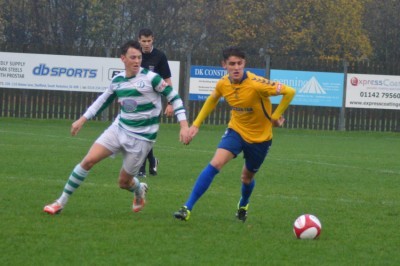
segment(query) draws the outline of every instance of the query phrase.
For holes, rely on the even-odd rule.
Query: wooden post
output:
[[[266,72],[266,78],[269,79],[270,79],[270,71],[271,73],[270,64],[271,62],[270,55],[268,54],[265,55]]]
[[[347,78],[348,64],[348,63],[345,59],[343,62],[344,76],[343,93],[342,106],[340,110],[339,127],[339,131],[345,131],[345,112],[346,94]]]
[[[184,99],[183,99],[185,110],[186,108],[187,113],[189,113],[189,101],[190,83],[190,78],[191,60],[191,54],[190,50],[187,54],[186,59],[185,73],[184,80],[183,85],[184,83],[184,96],[183,94]]]

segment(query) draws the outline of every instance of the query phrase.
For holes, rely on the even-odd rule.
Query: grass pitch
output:
[[[72,169],[83,157],[94,140],[110,123],[89,121],[76,138],[69,135],[71,121],[14,119],[0,118],[0,265],[268,265],[400,265],[400,236],[398,232],[400,217],[400,137],[399,133],[336,132],[276,129],[271,150],[257,176],[247,221],[243,224],[235,219],[236,205],[240,196],[240,171],[244,161],[241,156],[229,163],[215,179],[212,185],[196,205],[188,222],[176,221],[172,215],[186,200],[199,173],[210,160],[225,127],[203,126],[195,140],[188,147],[178,143],[178,125],[162,125],[154,151],[160,162],[158,176],[146,178],[149,188],[146,206],[142,212],[134,213],[130,210],[132,197],[128,192],[118,188],[117,178],[122,158],[107,159],[94,167],[81,187],[74,194],[61,215],[51,216],[42,212],[43,206],[59,196]],[[322,221],[322,232],[319,240],[298,240],[293,237],[292,225],[296,217],[304,213],[312,213]]]

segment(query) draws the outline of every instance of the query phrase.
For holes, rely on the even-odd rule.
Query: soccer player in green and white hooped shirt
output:
[[[132,192],[134,196],[132,208],[134,212],[138,212],[145,206],[145,196],[148,186],[144,183],[140,183],[138,179],[134,177],[138,172],[149,151],[155,142],[159,128],[159,119],[162,107],[161,100],[161,94],[173,105],[174,112],[180,124],[180,141],[185,145],[190,142],[188,126],[182,100],[176,91],[170,86],[157,74],[141,67],[142,55],[140,43],[132,40],[124,44],[121,48],[121,59],[125,66],[125,71],[115,76],[109,88],[99,96],[81,117],[72,124],[71,135],[75,137],[86,121],[100,113],[117,98],[121,106],[120,112],[113,123],[99,136],[81,162],[77,164],[70,175],[61,195],[54,203],[44,206],[44,212],[51,214],[58,214],[63,210],[69,198],[85,179],[93,166],[102,160],[118,152],[122,152],[123,163],[119,176],[119,187]]]

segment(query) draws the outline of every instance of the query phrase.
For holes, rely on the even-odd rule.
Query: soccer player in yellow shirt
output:
[[[280,127],[285,121],[282,115],[289,105],[295,94],[295,89],[280,83],[271,81],[244,70],[246,61],[244,51],[237,47],[229,47],[223,50],[222,66],[227,70],[227,74],[218,81],[214,90],[205,102],[189,131],[190,137],[194,138],[198,132],[201,124],[216,106],[222,96],[231,108],[231,118],[226,131],[220,142],[212,160],[199,175],[191,193],[184,206],[174,213],[175,218],[185,221],[189,220],[191,212],[195,204],[208,188],[215,177],[224,166],[241,152],[243,152],[245,161],[241,175],[242,187],[236,215],[239,220],[245,222],[249,205],[249,200],[255,185],[254,177],[266,157],[272,142],[272,127]],[[282,99],[276,109],[272,112],[272,106],[269,96],[283,95]]]

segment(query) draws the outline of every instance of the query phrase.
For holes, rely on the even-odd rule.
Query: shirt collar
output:
[[[235,83],[237,84],[241,84],[248,76],[247,77],[247,73],[245,70],[242,78],[239,83]],[[228,77],[230,81],[232,85],[233,83],[230,77],[228,75]]]
[[[152,46],[150,52],[143,52],[143,48],[142,51],[142,53],[147,54],[151,53],[153,51],[154,47],[155,46]]]

